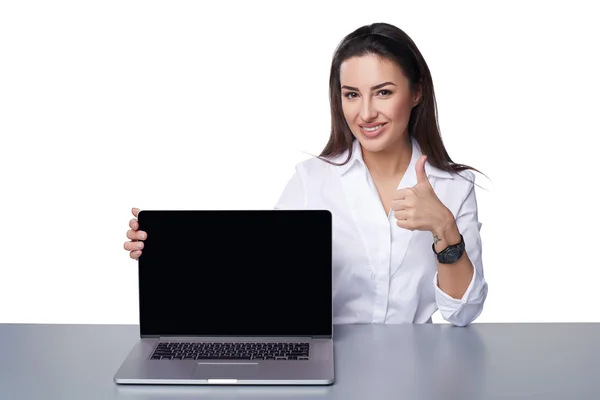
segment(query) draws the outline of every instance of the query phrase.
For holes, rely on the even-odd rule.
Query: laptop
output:
[[[114,376],[114,382],[118,384],[257,385],[329,385],[334,383],[334,369],[332,287],[332,216],[328,210],[141,210],[138,215],[139,227],[148,234],[139,262],[139,296],[140,338]]]

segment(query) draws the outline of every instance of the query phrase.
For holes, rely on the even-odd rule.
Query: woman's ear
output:
[[[420,103],[422,95],[422,86],[423,85],[419,84],[416,86],[416,90],[414,90],[413,104],[413,108],[414,107]]]

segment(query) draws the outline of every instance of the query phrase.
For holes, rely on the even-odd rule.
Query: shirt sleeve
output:
[[[457,214],[456,221],[459,231],[463,235],[466,253],[474,267],[474,274],[466,291],[461,299],[455,299],[441,290],[438,285],[438,276],[437,271],[434,277],[435,296],[438,307],[444,320],[456,326],[466,326],[475,320],[481,313],[487,296],[488,288],[484,276],[482,260],[482,246],[480,234],[481,224],[478,220],[477,204],[474,184],[471,183],[468,193]],[[469,180],[474,181],[475,175],[470,173]]]
[[[286,185],[279,199],[274,208],[277,209],[305,209],[307,204],[306,199],[306,183],[301,168],[297,165],[294,173]]]

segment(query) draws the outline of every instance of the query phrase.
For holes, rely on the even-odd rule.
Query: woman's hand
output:
[[[453,216],[449,209],[441,202],[435,193],[426,175],[424,167],[425,166],[426,156],[421,156],[416,164],[417,184],[412,187],[398,190],[394,196],[392,204],[392,210],[395,211],[394,215],[397,220],[397,225],[408,230],[415,230],[435,232],[441,228],[447,226],[453,220]]]
[[[143,242],[147,237],[146,232],[140,231],[138,222],[137,217],[140,210],[136,208],[132,208],[132,213],[135,218],[131,219],[129,223],[130,230],[127,231],[127,238],[131,240],[124,243],[124,249],[130,251],[130,257],[134,259],[138,259],[141,255],[144,244]]]

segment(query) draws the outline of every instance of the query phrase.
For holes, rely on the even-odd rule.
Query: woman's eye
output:
[[[353,99],[357,97],[359,95],[355,92],[346,92],[344,95],[345,97],[349,99]],[[386,89],[382,89],[377,93],[381,96],[388,96],[392,94],[392,92]]]

